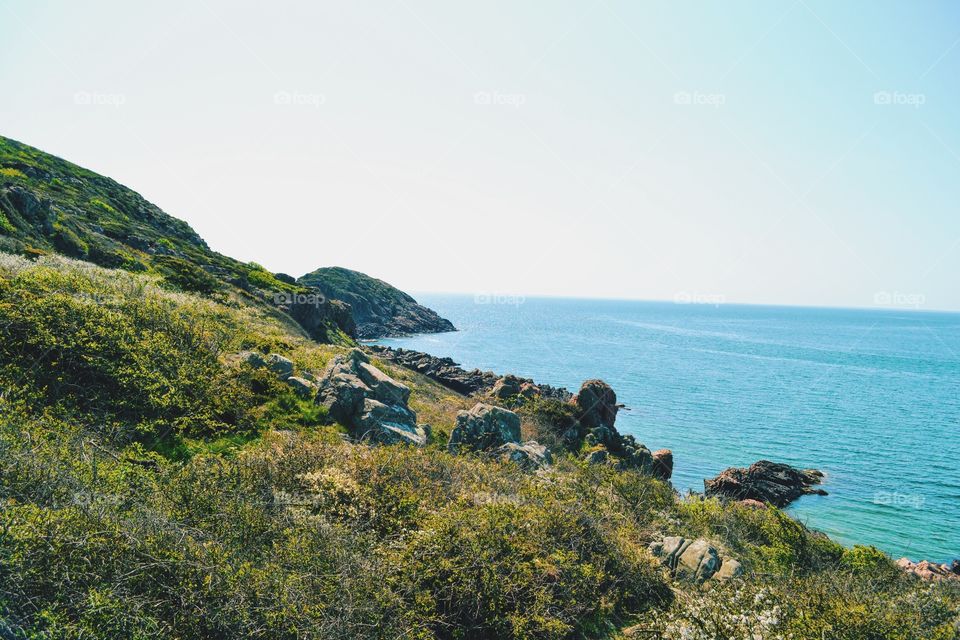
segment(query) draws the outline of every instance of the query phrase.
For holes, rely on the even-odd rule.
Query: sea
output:
[[[624,408],[615,423],[620,432],[634,435],[651,449],[670,448],[675,454],[674,486],[680,491],[703,491],[703,481],[730,466],[745,466],[761,458],[824,471],[826,496],[803,496],[788,509],[793,516],[845,544],[873,545],[893,556],[944,562],[960,556],[960,314],[900,309],[847,309],[582,299],[422,294],[417,299],[452,321],[459,331],[381,340],[382,344],[451,357],[464,367],[511,373],[575,391],[584,379],[601,378],[611,384]]]

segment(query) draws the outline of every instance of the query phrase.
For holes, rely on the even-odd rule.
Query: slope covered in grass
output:
[[[520,638],[635,637],[696,638],[956,638],[960,597],[955,584],[925,584],[896,570],[888,558],[870,548],[845,549],[775,510],[678,497],[667,484],[635,471],[591,464],[558,449],[553,467],[537,474],[478,455],[450,455],[444,447],[457,410],[474,403],[412,372],[375,362],[412,389],[410,405],[435,427],[427,448],[352,444],[321,410],[261,369],[252,369],[234,354],[247,349],[284,354],[300,372],[320,372],[343,347],[317,344],[267,310],[236,301],[168,290],[157,273],[133,274],[57,257],[30,260],[4,254],[0,266],[0,638]],[[664,534],[706,538],[744,563],[744,577],[705,588],[671,580],[646,548]]]

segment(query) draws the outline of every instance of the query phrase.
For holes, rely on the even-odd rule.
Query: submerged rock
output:
[[[483,403],[477,403],[471,410],[458,412],[455,426],[450,437],[448,448],[451,453],[457,453],[464,450],[488,451],[506,444],[520,442],[520,418],[516,413],[502,408]]]
[[[811,469],[803,470],[784,464],[761,460],[746,468],[728,468],[713,479],[704,480],[705,495],[736,500],[757,500],[782,508],[805,494],[827,495],[826,491],[812,487],[821,482],[823,475],[820,471]]]
[[[372,365],[366,355],[358,349],[353,349],[345,356],[337,356],[319,381],[317,403],[326,408],[333,419],[348,427],[355,438],[366,439],[383,444],[402,443],[424,446],[428,439],[428,428],[416,425],[416,415],[407,405],[410,393],[409,389]]]

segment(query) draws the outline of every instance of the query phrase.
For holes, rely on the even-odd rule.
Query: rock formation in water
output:
[[[704,481],[705,494],[734,500],[756,500],[779,507],[784,507],[803,495],[811,494],[820,495],[827,495],[826,491],[813,487],[821,482],[823,476],[822,472],[813,469],[803,470],[784,464],[761,460],[746,468],[728,468],[715,477]]]

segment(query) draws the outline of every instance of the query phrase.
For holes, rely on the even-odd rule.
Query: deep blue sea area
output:
[[[762,458],[825,471],[826,497],[804,496],[789,509],[794,516],[847,544],[872,544],[897,557],[943,561],[960,556],[960,314],[889,310],[865,310],[544,298],[497,298],[424,294],[417,299],[457,325],[459,332],[385,340],[381,343],[451,357],[466,367],[512,373],[575,391],[584,379],[599,377],[609,382],[629,409],[620,412],[616,426],[653,449],[670,448],[675,452],[675,487],[702,491],[702,481],[729,466],[744,466]]]

